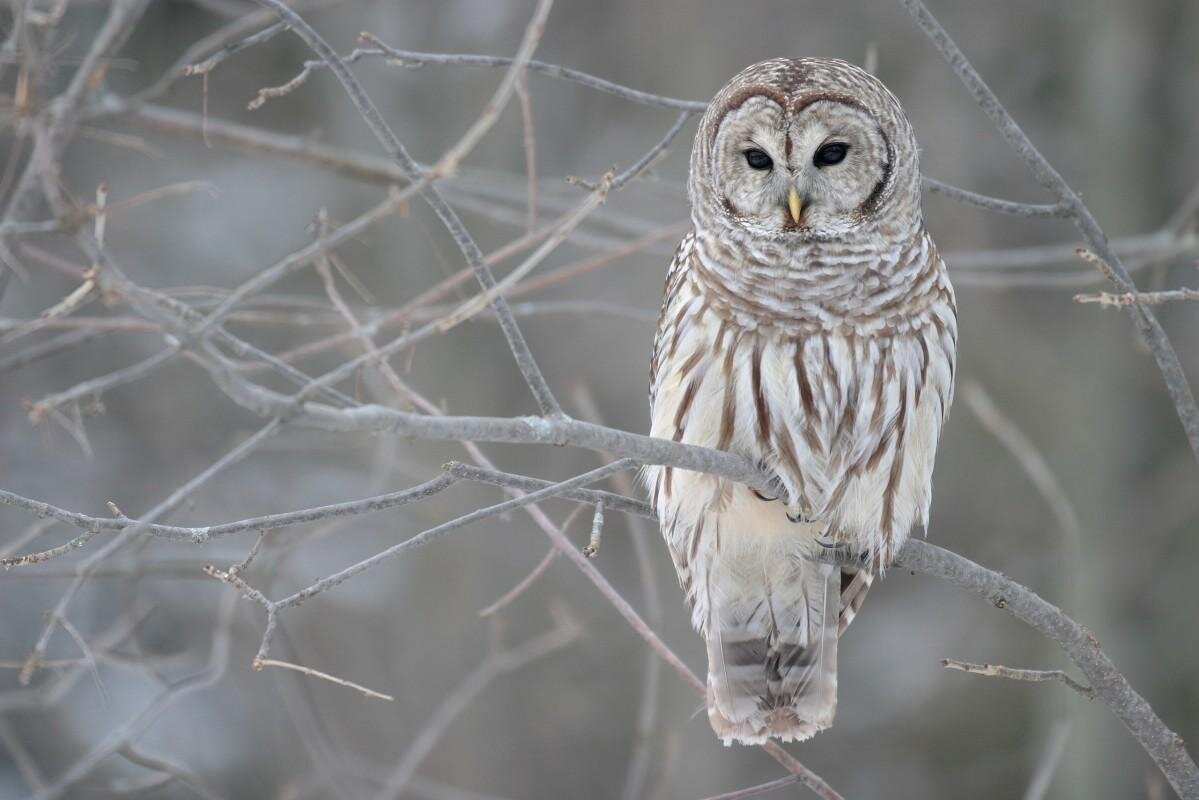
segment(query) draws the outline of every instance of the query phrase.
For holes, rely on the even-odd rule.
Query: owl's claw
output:
[[[852,567],[860,569],[870,569],[874,561],[873,555],[869,549],[855,550],[848,542],[837,542],[819,538],[816,543],[823,550],[817,559],[822,562],[829,563],[842,567]]]
[[[759,469],[770,474],[769,488],[773,492],[774,496],[769,496],[763,492],[756,489],[751,490],[756,497],[761,500],[767,502],[772,502],[779,499],[785,491],[785,488],[781,478],[764,463],[758,462]]]

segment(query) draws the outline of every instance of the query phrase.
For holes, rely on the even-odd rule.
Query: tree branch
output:
[[[920,0],[900,0],[932,42],[1007,142],[1024,161],[1038,182],[1058,199],[1092,251],[1110,266],[1112,281],[1121,292],[1136,293],[1136,288],[1128,272],[1090,211],[1075,192],[1032,143],[937,20]],[[1156,360],[1189,442],[1194,457],[1199,461],[1199,409],[1178,357],[1164,330],[1150,309],[1141,303],[1128,306],[1136,329]]]
[[[1189,800],[1199,799],[1199,768],[1187,752],[1183,740],[1163,723],[1144,698],[1136,692],[1103,651],[1092,633],[1022,585],[950,551],[916,540],[908,540],[894,565],[940,578],[976,594],[1016,617],[1059,645],[1086,678],[1095,697],[1109,707],[1154,761],[1180,797]]]

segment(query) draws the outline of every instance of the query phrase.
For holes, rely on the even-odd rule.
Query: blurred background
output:
[[[477,614],[529,574],[550,544],[525,513],[478,523],[378,566],[284,614],[270,654],[395,696],[392,703],[289,670],[250,668],[265,626],[264,610],[202,572],[241,561],[258,538],[253,531],[199,545],[136,538],[107,555],[77,592],[27,687],[19,673],[82,561],[112,540],[106,533],[64,557],[0,573],[0,797],[27,797],[87,764],[65,797],[375,797],[407,755],[415,771],[402,796],[443,798],[704,797],[785,775],[760,749],[721,746],[688,685],[647,657],[644,643],[577,569],[560,557],[517,599],[489,619]],[[1188,744],[1199,740],[1197,469],[1156,367],[1123,312],[1073,302],[1074,294],[1111,288],[1071,252],[1078,243],[1068,221],[1006,218],[929,194],[924,211],[959,291],[960,393],[939,454],[929,539],[1023,582],[1092,630],[1133,685]],[[1044,669],[1069,666],[1056,646],[980,599],[932,579],[894,570],[876,588],[842,644],[839,715],[834,729],[789,750],[847,797],[1019,798],[1060,749],[1047,798],[1173,796],[1148,758],[1107,709],[1055,684],[1020,684],[944,670],[942,657]],[[381,151],[333,76],[319,71],[289,94],[247,111],[259,89],[290,81],[311,52],[287,33],[229,56],[205,77],[180,77],[142,108],[87,115],[61,163],[60,186],[86,205],[105,183],[110,203],[151,199],[109,214],[105,247],[133,280],[201,308],[312,239],[318,211],[335,224],[361,215],[385,196],[385,184],[222,138],[222,122],[378,157]],[[1195,214],[1172,220],[1199,183],[1199,5],[1184,0],[933,3],[931,7],[1034,141],[1090,206],[1144,289],[1195,286]],[[265,422],[235,405],[188,358],[172,358],[121,386],[30,406],[163,351],[164,335],[121,302],[94,301],[55,324],[26,334],[21,326],[75,290],[88,260],[62,232],[9,241],[21,269],[0,301],[0,488],[98,517],[110,500],[135,519],[252,435]],[[898,3],[683,0],[557,0],[536,56],[660,95],[703,101],[746,64],[778,55],[872,59],[915,123],[925,175],[1009,200],[1049,201]],[[664,272],[677,238],[652,236],[687,219],[684,184],[694,117],[662,158],[582,223],[531,277],[642,241],[634,252],[513,300],[532,349],[568,413],[638,433],[648,430],[647,367]],[[435,476],[444,461],[468,458],[461,445],[285,427],[191,495],[167,521],[194,527],[395,491]],[[553,221],[584,197],[563,179],[630,165],[664,135],[675,114],[532,73],[527,79],[536,182],[535,227]],[[304,15],[343,54],[365,30],[397,48],[452,53],[514,54],[534,6],[529,0],[357,0],[303,4]],[[276,599],[429,527],[503,498],[498,489],[466,484],[404,509],[278,530],[242,577]],[[464,265],[459,251],[429,209],[416,201],[337,249],[339,292],[364,321],[398,308]],[[482,316],[390,359],[401,379],[446,413],[515,416],[537,411],[492,318]],[[503,77],[502,69],[429,65],[417,70],[365,58],[352,67],[415,158],[431,163],[473,123]],[[106,16],[108,3],[76,1],[28,6],[63,18],[4,48],[2,159],[18,177],[30,155],[29,114],[64,89]],[[525,130],[516,98],[445,190],[486,253],[522,237],[529,223]],[[609,511],[598,568],[691,667],[702,674],[705,657],[655,527]],[[152,87],[193,44],[256,8],[241,0],[153,1],[109,67],[95,104]],[[346,330],[311,266],[244,303],[227,329],[276,355]],[[502,470],[560,480],[600,465],[600,455],[574,448],[481,446]],[[0,505],[0,552],[10,556],[61,545],[78,531]],[[1158,310],[1194,385],[1199,378],[1196,307],[1178,302]],[[511,671],[493,656],[556,629],[564,618],[577,636]],[[362,400],[407,407],[373,366],[339,387]],[[350,339],[292,363],[315,376],[362,352]],[[22,41],[40,43],[37,71],[20,69]],[[587,509],[565,530],[582,547],[591,526]],[[560,523],[575,506],[559,499],[543,506]],[[471,280],[440,301],[455,304],[476,291]],[[1051,477],[1034,479],[1025,465],[1039,458]]]

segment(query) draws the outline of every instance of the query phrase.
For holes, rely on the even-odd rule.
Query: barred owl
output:
[[[693,147],[688,188],[694,229],[683,238],[670,265],[651,365],[652,436],[736,453],[759,463],[773,478],[773,491],[762,492],[709,475],[666,467],[648,468],[644,476],[696,628],[707,642],[709,722],[724,743],[803,740],[832,725],[836,702],[837,639],[859,608],[874,574],[887,568],[913,528],[927,526],[935,449],[952,398],[957,331],[954,295],[943,262],[923,225],[915,135],[897,100],[875,77],[841,60],[807,58],[768,60],[745,69],[717,94],[702,119]]]

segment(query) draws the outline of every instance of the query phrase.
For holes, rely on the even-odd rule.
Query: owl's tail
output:
[[[840,567],[793,557],[784,568],[777,564],[762,568],[764,580],[748,580],[749,575],[732,576],[730,581],[713,580],[706,637],[709,662],[708,683],[708,713],[713,730],[726,743],[760,744],[771,737],[786,741],[807,739],[832,725],[836,707],[837,651],[842,584]],[[726,594],[715,591],[722,584],[742,590]],[[756,591],[743,591],[753,585]]]

